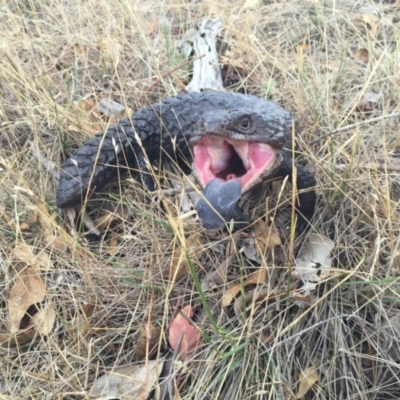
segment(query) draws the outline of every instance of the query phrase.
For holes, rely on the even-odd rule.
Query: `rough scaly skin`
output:
[[[70,157],[62,169],[57,194],[57,205],[63,209],[83,202],[88,194],[88,189],[97,191],[118,174],[118,168],[125,166],[139,170],[143,184],[150,190],[154,190],[154,183],[148,170],[146,158],[152,162],[167,155],[190,160],[191,154],[188,143],[198,136],[200,130],[209,123],[213,124],[213,134],[234,139],[265,143],[276,149],[279,161],[275,169],[269,172],[268,179],[288,176],[291,180],[293,162],[289,151],[284,149],[290,149],[293,124],[293,119],[290,113],[277,104],[252,96],[229,92],[210,91],[180,95],[174,98],[168,98],[134,113],[130,119],[123,119],[103,133],[98,134],[89,140]],[[315,206],[315,193],[313,189],[298,195],[299,230],[305,229],[306,221],[312,217]],[[247,115],[254,121],[252,131],[246,134],[238,133],[229,128],[238,116]],[[297,164],[297,190],[306,189],[315,186],[315,180],[305,168]],[[223,122],[218,126],[219,119]]]

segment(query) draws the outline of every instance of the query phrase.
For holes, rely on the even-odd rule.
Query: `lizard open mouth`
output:
[[[276,158],[276,151],[271,147],[265,143],[261,143],[238,140],[231,140],[215,136],[207,135],[200,140],[193,148],[194,154],[194,172],[201,185],[205,188],[209,182],[215,179],[226,181],[233,179],[239,179],[242,194],[259,181],[260,177],[268,171],[274,165]]]
[[[204,198],[199,201],[196,207],[203,225],[208,229],[220,228],[227,221],[231,218],[232,212],[239,200],[240,196],[261,180],[262,175],[268,174],[276,162],[276,150],[267,144],[248,141],[227,139],[217,136],[207,135],[194,145],[193,150],[194,154],[193,171],[196,177],[204,189]]]

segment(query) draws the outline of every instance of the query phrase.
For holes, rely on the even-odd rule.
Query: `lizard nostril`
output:
[[[222,130],[225,130],[226,128],[226,126],[223,122],[220,126],[221,131]]]

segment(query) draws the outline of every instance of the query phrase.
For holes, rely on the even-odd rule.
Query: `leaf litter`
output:
[[[396,174],[383,174],[372,166],[364,176],[362,173],[345,183],[349,185],[340,198],[331,197],[333,188],[343,185],[342,178],[334,172],[337,158],[344,164],[354,155],[349,154],[346,141],[355,132],[342,132],[320,141],[318,146],[302,150],[318,176],[319,193],[322,193],[319,218],[313,224],[314,229],[336,239],[340,246],[333,250],[335,265],[351,270],[355,265],[362,265],[358,279],[362,283],[353,282],[355,289],[339,288],[329,298],[316,290],[331,267],[317,277],[310,274],[315,266],[310,258],[294,277],[305,283],[310,282],[309,296],[318,296],[318,303],[304,319],[298,319],[297,304],[282,300],[288,293],[295,298],[297,288],[290,286],[283,294],[280,288],[287,284],[287,263],[278,264],[264,256],[273,285],[270,289],[257,284],[246,305],[256,298],[277,301],[272,311],[265,307],[264,319],[254,319],[255,330],[240,331],[230,309],[220,312],[230,335],[215,335],[215,342],[206,346],[218,352],[232,349],[233,335],[246,333],[252,341],[257,335],[258,329],[273,332],[264,342],[246,348],[242,358],[231,358],[230,365],[240,365],[240,373],[235,368],[227,369],[221,361],[191,365],[193,387],[206,386],[212,395],[218,393],[220,398],[240,398],[247,395],[240,390],[244,374],[260,396],[286,397],[300,394],[299,382],[305,381],[297,371],[307,372],[310,358],[322,349],[330,356],[324,360],[324,372],[314,397],[357,396],[360,393],[389,397],[389,391],[398,392],[397,368],[389,359],[399,354],[387,352],[389,337],[395,347],[398,343],[398,324],[394,317],[398,313],[398,281],[385,284],[385,279],[396,279],[397,262],[395,233],[398,229]],[[294,2],[247,2],[245,14],[235,4],[208,2],[190,5],[201,15],[203,9],[215,11],[214,15],[227,15],[224,26],[233,43],[240,45],[232,48],[227,60],[233,63],[235,55],[239,55],[238,64],[246,63],[246,77],[241,84],[244,90],[260,96],[266,75],[275,82],[282,103],[294,111],[306,129],[300,140],[309,143],[310,136],[318,135],[317,128],[335,130],[349,109],[342,110],[348,98],[354,111],[365,93],[381,93],[381,98],[358,107],[361,113],[380,113],[383,108],[395,105],[397,52],[386,44],[399,41],[389,24],[397,22],[396,2],[375,2],[371,10],[341,2],[329,9],[329,3],[299,6]],[[106,32],[97,40],[96,32],[103,33],[103,2],[97,2],[97,11],[87,24],[80,20],[84,13],[75,13],[69,21],[79,35],[90,34],[90,44],[81,43],[73,50],[69,65],[67,58],[59,59],[59,49],[54,45],[57,55],[45,46],[45,29],[40,32],[41,47],[22,36],[31,29],[29,23],[21,29],[16,22],[10,32],[15,29],[22,37],[18,38],[18,51],[14,51],[20,82],[16,86],[11,76],[2,74],[4,94],[2,132],[13,137],[13,129],[22,131],[28,121],[29,130],[38,142],[55,151],[54,158],[58,162],[58,140],[61,136],[62,146],[78,146],[87,135],[106,125],[99,115],[85,115],[79,122],[75,111],[72,114],[65,106],[82,90],[85,93],[100,89],[102,77],[109,68],[113,75],[112,59],[118,67],[118,84],[128,85],[126,102],[139,107],[172,92],[168,78],[147,94],[149,97],[136,104],[143,88],[149,81],[149,77],[165,67],[165,50],[159,45],[161,27],[151,28],[151,37],[141,43],[142,26],[135,37],[129,37],[130,29],[138,29],[134,23],[119,27],[117,19],[110,21],[117,37],[119,29],[128,38],[125,47],[111,48],[115,41],[103,42],[110,35]],[[73,245],[64,246],[63,223],[55,217],[43,232],[61,241],[51,256],[57,263],[49,267],[39,265],[29,267],[45,272],[60,300],[59,306],[72,309],[89,297],[129,298],[124,309],[113,306],[104,309],[104,329],[99,330],[99,338],[116,344],[120,338],[130,337],[132,327],[126,314],[134,321],[134,329],[140,329],[141,315],[146,308],[146,297],[142,295],[149,290],[160,290],[177,297],[191,295],[195,301],[200,298],[191,285],[189,275],[183,275],[184,284],[168,282],[155,273],[151,277],[146,266],[164,262],[163,255],[170,257],[170,247],[152,246],[140,241],[140,231],[161,243],[159,231],[127,224],[127,234],[133,239],[128,244],[133,251],[119,263],[107,266],[107,274],[114,280],[110,288],[102,282],[100,265],[105,265],[110,259],[95,263],[98,255],[96,246],[80,237],[67,236]],[[21,372],[33,396],[51,395],[56,387],[62,393],[87,389],[85,383],[93,381],[97,362],[101,364],[110,355],[102,353],[102,342],[90,348],[93,359],[86,360],[86,350],[67,353],[70,342],[61,350],[55,345],[50,351],[54,367],[47,383],[32,372],[38,372],[32,364],[25,364],[29,356],[12,358],[12,368]],[[356,127],[361,132],[359,151],[354,156],[374,164],[375,157],[383,157],[385,165],[390,165],[398,147],[395,140],[388,154],[382,152],[377,139],[396,132],[397,118]],[[31,173],[17,141],[13,143],[22,160],[16,169],[12,161],[0,177],[11,188],[25,186],[19,183],[20,175]],[[20,55],[29,58],[32,47],[46,63],[46,90],[40,91],[40,80],[35,80],[35,87],[24,76],[32,77],[31,70],[37,63],[22,62]],[[31,239],[34,227],[23,219],[18,229],[13,209],[5,202],[8,211],[4,215],[12,224],[2,224],[5,233],[22,231],[24,239]],[[209,253],[207,248],[198,270],[201,277],[224,262],[222,253]],[[18,85],[23,82],[25,88],[36,94],[41,105],[39,113],[26,102],[14,101],[25,98]],[[369,381],[357,360],[368,355],[373,362],[373,373]],[[167,296],[153,312],[161,322],[170,312]],[[118,361],[133,355],[127,340],[113,354]],[[21,196],[15,201],[15,214],[33,206],[32,199]],[[159,21],[157,6],[146,5],[146,21]],[[220,280],[215,279],[214,285],[225,285],[229,280],[231,263],[227,262]],[[58,371],[67,370],[72,355],[77,370],[71,371],[71,379],[59,378]],[[300,52],[307,53],[302,61],[292,56],[293,47],[308,37]],[[295,319],[296,327],[287,337],[273,328],[285,329]],[[34,238],[44,248],[53,250],[47,236]],[[92,49],[99,51],[105,64],[87,56]],[[345,342],[352,351],[337,353],[337,341]],[[74,262],[76,254],[84,252],[88,257],[78,256],[78,263],[66,263],[64,250]],[[74,71],[74,80],[71,87],[60,78]],[[58,132],[72,120],[77,132]],[[10,370],[9,354],[2,358],[2,370]],[[384,331],[380,331],[379,314],[388,317]],[[219,387],[215,376],[225,376],[228,383]],[[191,387],[189,379],[185,395],[189,396],[199,392]],[[266,364],[259,355],[268,352],[273,355]],[[6,31],[3,32],[12,51],[13,41]],[[53,189],[49,183],[42,195],[49,196]],[[47,356],[46,350],[37,347],[35,354]],[[53,13],[43,10],[51,26]],[[38,194],[40,189],[32,184],[29,193]],[[254,249],[254,262],[264,257]],[[16,97],[6,98],[9,85]],[[58,93],[50,102],[44,93]],[[285,22],[291,22],[294,29],[285,30]],[[357,54],[357,49],[368,49],[368,62],[364,51]],[[87,112],[96,107],[96,102],[87,105]],[[12,118],[7,114],[7,107],[14,108]],[[385,50],[385,58],[379,59],[379,50]],[[69,274],[75,277],[66,283],[63,280]],[[53,130],[57,105],[57,129]],[[121,86],[114,86],[114,92],[122,92]],[[388,378],[392,369],[395,374],[391,382]],[[122,271],[126,272],[120,280],[115,279]],[[7,13],[7,18],[14,18],[14,11]],[[62,39],[76,41],[67,34]],[[33,249],[33,255],[39,256],[41,251]],[[275,346],[275,339],[286,344]],[[324,65],[331,71],[323,75]],[[80,31],[80,26],[95,28]],[[79,371],[89,371],[83,378]],[[120,20],[130,19],[126,13]],[[209,296],[216,289],[211,285]],[[112,10],[118,15],[118,5]],[[138,19],[142,10],[136,9]],[[353,34],[347,38],[346,29]],[[6,235],[1,239],[13,241]],[[108,3],[106,16],[110,17]],[[11,71],[8,65],[2,71]],[[340,359],[340,369],[335,369]],[[275,346],[273,352],[267,346]]]

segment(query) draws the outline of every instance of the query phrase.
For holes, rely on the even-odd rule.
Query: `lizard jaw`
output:
[[[231,140],[216,136],[207,135],[194,145],[193,149],[194,155],[193,172],[203,188],[203,198],[198,201],[196,208],[203,226],[207,229],[221,229],[230,219],[232,214],[240,199],[241,195],[261,180],[263,176],[268,174],[277,162],[277,151],[267,144],[240,140]]]
[[[202,138],[193,148],[194,155],[193,172],[204,189],[212,180],[217,179],[224,182],[234,179],[239,179],[242,195],[258,182],[260,181],[262,176],[268,173],[274,165],[276,161],[276,150],[264,143],[238,140],[231,140],[216,136],[208,135]]]

